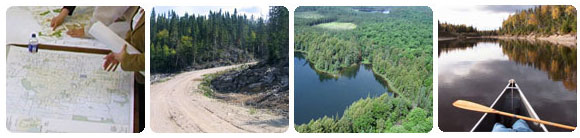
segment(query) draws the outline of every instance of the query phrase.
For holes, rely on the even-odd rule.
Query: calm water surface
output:
[[[294,64],[295,92],[294,96],[295,102],[295,124],[302,124],[307,123],[311,120],[320,118],[326,116],[341,116],[346,108],[354,102],[362,98],[379,96],[387,91],[386,83],[379,77],[373,73],[370,66],[362,65],[353,66],[342,71],[340,76],[337,78],[321,73],[315,71],[307,60],[302,57],[300,53],[295,53]]]
[[[569,125],[576,126],[577,107],[576,70],[576,48],[557,46],[547,42],[515,40],[468,39],[464,40],[439,41],[439,56],[438,60],[439,70],[438,76],[439,110],[439,128],[443,131],[469,131],[476,123],[483,114],[475,112],[458,109],[452,106],[452,102],[459,99],[470,100],[485,105],[490,105],[505,87],[509,79],[514,78],[541,119]],[[547,126],[549,131],[567,131],[562,129]]]

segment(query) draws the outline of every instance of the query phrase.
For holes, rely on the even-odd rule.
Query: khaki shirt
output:
[[[139,71],[144,71],[145,69],[145,14],[138,20],[136,27],[130,29],[126,36],[125,40],[130,44],[134,46],[137,50],[141,52],[141,54],[133,54],[123,53],[124,58],[121,62],[121,68],[126,71],[132,71],[136,72],[135,77],[136,81],[143,84],[144,82],[144,76],[139,73]],[[132,7],[128,9],[133,12],[131,18],[125,18],[130,20],[134,16],[142,13],[139,13],[139,7]]]

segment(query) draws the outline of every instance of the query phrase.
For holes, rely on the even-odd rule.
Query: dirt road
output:
[[[287,117],[274,115],[262,110],[226,103],[215,99],[209,98],[196,90],[203,79],[203,74],[209,74],[240,66],[241,65],[233,65],[231,66],[219,67],[182,73],[164,82],[157,83],[151,85],[151,122],[151,127],[153,131],[158,132],[240,132],[283,132],[287,130],[288,124]]]

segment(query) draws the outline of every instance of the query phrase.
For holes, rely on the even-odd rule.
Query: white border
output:
[[[120,137],[150,138],[161,137],[181,138],[202,137],[230,138],[234,137],[239,138],[260,138],[321,137],[345,138],[356,137],[381,138],[388,137],[459,137],[463,138],[468,137],[478,137],[482,138],[497,137],[524,137],[528,138],[565,137],[580,136],[578,130],[571,133],[469,133],[465,132],[449,133],[443,133],[438,128],[438,74],[438,58],[437,54],[438,49],[437,32],[438,6],[441,5],[573,5],[578,9],[580,1],[576,0],[57,0],[2,0],[0,3],[0,31],[2,35],[0,38],[2,44],[6,44],[6,10],[11,6],[60,6],[65,5],[88,6],[122,6],[135,5],[142,6],[146,11],[147,23],[146,38],[150,38],[149,34],[149,24],[150,12],[153,6],[241,6],[264,5],[278,6],[281,5],[287,7],[290,12],[290,35],[289,57],[290,63],[290,123],[288,131],[284,133],[275,133],[259,134],[255,133],[239,134],[233,134],[223,133],[215,134],[193,133],[174,134],[156,133],[150,130],[149,111],[150,107],[149,102],[150,97],[149,92],[150,84],[146,83],[146,128],[142,133],[138,134],[31,134],[11,133],[7,131],[5,127],[0,128],[0,137],[4,138],[37,137],[60,138],[76,138],[80,137],[87,138]],[[433,95],[433,115],[434,121],[433,129],[430,133],[414,134],[400,134],[386,133],[364,134],[299,134],[294,129],[293,121],[294,73],[293,69],[294,19],[294,10],[298,5],[303,6],[429,6],[433,11],[433,73]],[[0,83],[6,84],[6,48],[0,48],[2,60],[0,70]],[[5,124],[5,96],[5,91],[6,87],[3,87],[0,96],[0,124]],[[146,64],[145,77],[149,80],[149,64]],[[149,63],[149,55],[146,55],[146,62]],[[147,47],[149,47],[149,39],[146,39]],[[145,51],[149,54],[149,48]]]

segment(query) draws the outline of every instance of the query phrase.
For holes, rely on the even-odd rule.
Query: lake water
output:
[[[382,10],[376,9],[355,9],[355,11],[363,12],[374,13],[378,13],[389,14],[390,12],[390,10],[386,9],[380,9]]]
[[[459,109],[452,106],[453,101],[460,99],[468,100],[489,106],[506,86],[509,79],[515,79],[517,83],[541,119],[573,126],[576,126],[577,107],[576,48],[555,45],[547,42],[518,40],[470,39],[464,40],[439,41],[438,73],[439,121],[439,128],[443,131],[468,131],[473,127],[483,114],[476,112]],[[545,125],[549,131],[567,131],[562,129]]]
[[[387,91],[386,83],[379,76],[375,76],[371,69],[371,66],[365,65],[358,65],[343,70],[338,78],[333,77],[323,73],[319,73],[314,70],[306,59],[304,59],[300,53],[295,53],[294,62],[294,81],[295,91],[294,98],[295,124],[302,124],[307,123],[311,120],[320,118],[326,116],[341,116],[346,108],[354,102],[362,98],[379,96]]]

